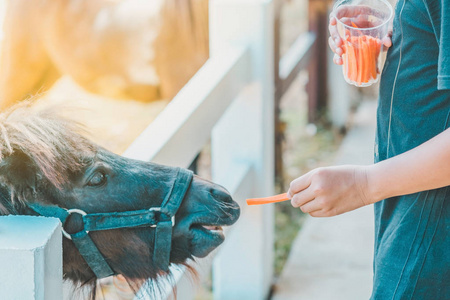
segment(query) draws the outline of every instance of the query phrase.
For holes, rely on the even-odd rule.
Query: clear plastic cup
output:
[[[332,14],[337,19],[337,30],[343,42],[343,46],[344,54],[342,55],[343,63],[343,72],[345,80],[349,83],[359,87],[364,87],[369,86],[378,81],[382,67],[383,61],[380,56],[384,47],[381,39],[387,36],[389,26],[393,13],[393,9],[390,3],[385,0],[342,0],[337,2],[334,6]]]

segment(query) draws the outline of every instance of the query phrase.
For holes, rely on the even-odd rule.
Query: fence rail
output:
[[[62,278],[63,274],[62,265],[62,235],[60,222],[58,219],[32,216],[0,216],[0,299],[17,300],[27,299],[44,300],[61,300],[63,296],[63,291]]]
[[[241,219],[225,232],[227,239],[215,255],[199,262],[203,269],[212,269],[214,281],[214,299],[264,299],[268,294],[271,288],[273,256],[273,206],[246,209],[244,202],[245,198],[273,193],[273,90],[273,27],[273,1],[246,1],[210,0],[210,58],[206,63],[141,135],[134,142],[124,154],[128,157],[170,165],[187,167],[210,139],[211,143],[211,168],[213,181],[225,186],[241,206]],[[191,300],[195,298],[196,289],[184,268],[173,267],[173,272],[177,287],[177,300]],[[162,298],[171,297],[172,291],[169,283]],[[142,299],[142,294],[135,299]]]
[[[196,156],[203,148],[211,136],[211,131],[226,109],[244,86],[249,82],[248,70],[249,66],[249,51],[247,47],[234,47],[225,54],[208,60],[205,64],[157,117],[131,145],[124,153],[126,157],[168,165],[188,167]],[[179,150],[182,144],[182,151]]]

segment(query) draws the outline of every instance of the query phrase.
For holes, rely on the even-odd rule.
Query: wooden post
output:
[[[327,42],[328,36],[328,6],[331,0],[309,0],[309,31],[316,33],[316,41],[313,51],[315,54],[309,66],[309,80],[307,86],[308,98],[308,122],[313,123],[319,120],[319,112],[325,108],[327,104],[327,56],[328,46]]]
[[[274,138],[275,164],[275,175],[276,187],[281,187],[282,189],[284,184],[283,167],[283,159],[282,154],[283,150],[284,134],[285,128],[280,119],[281,112],[280,108],[281,100],[284,92],[282,79],[280,77],[280,60],[281,56],[280,53],[281,31],[281,16],[282,0],[274,0],[274,74],[275,88],[274,111],[274,128],[275,134]]]
[[[60,223],[59,219],[41,217],[25,216],[0,216],[0,299],[17,300],[27,299],[42,300],[59,300],[63,299],[62,278],[62,236]]]
[[[229,108],[214,130],[212,137],[212,168],[213,180],[227,187],[238,174],[232,170],[239,170],[239,164],[246,165],[250,162],[252,181],[247,184],[251,187],[249,193],[235,195],[235,200],[242,203],[245,197],[271,195],[274,191],[274,120],[273,21],[273,0],[212,0],[210,4],[211,58],[235,45],[248,45],[250,50],[250,61],[251,83]],[[213,265],[214,299],[223,300],[233,300],[237,299],[256,300],[265,299],[269,293],[273,278],[274,216],[273,205],[249,207],[244,204],[241,207],[241,218],[231,229],[231,234],[225,244],[220,248]]]

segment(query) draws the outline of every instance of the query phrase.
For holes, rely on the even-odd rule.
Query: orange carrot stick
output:
[[[363,63],[362,70],[362,77],[361,79],[363,83],[368,83],[370,79],[369,72],[371,62],[370,59],[370,52],[369,48],[367,44],[366,36],[364,36],[363,35],[361,44],[362,48],[362,52],[363,60],[362,58]]]
[[[377,58],[381,48],[381,42],[379,39],[366,35],[362,35],[360,36],[353,36],[345,40],[343,45],[344,53],[342,56],[344,66],[343,67],[344,75],[350,80],[360,85],[363,83],[367,83],[377,77]]]
[[[356,82],[357,80],[357,61],[355,48],[352,44],[351,42],[347,42],[347,62],[346,70],[347,72],[347,77],[351,80]]]
[[[366,39],[366,52],[367,50],[366,57],[368,65],[367,74],[366,73],[367,78],[367,82],[374,79],[373,74],[373,69],[376,68],[374,53],[374,49],[372,47],[372,38],[371,36],[367,36]]]
[[[357,37],[357,67],[358,65],[357,72],[357,81],[360,86],[362,82],[362,80],[364,65],[362,43],[361,37]]]
[[[377,76],[377,69],[378,57],[377,44],[377,40],[376,38],[372,38],[370,47],[372,48],[372,55],[373,69],[371,70],[372,72],[372,77],[374,80]]]
[[[281,194],[269,197],[261,198],[251,198],[246,200],[248,206],[249,205],[256,205],[272,203],[280,202],[290,200],[287,195],[287,193],[282,193],[284,194]]]

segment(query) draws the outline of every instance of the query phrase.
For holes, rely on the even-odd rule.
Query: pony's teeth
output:
[[[202,227],[210,231],[218,231],[223,229],[219,226],[216,226],[202,225]]]

